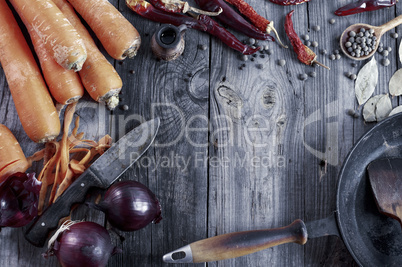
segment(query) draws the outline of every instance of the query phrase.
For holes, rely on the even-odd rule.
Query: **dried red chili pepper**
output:
[[[311,0],[270,0],[270,2],[280,5],[297,5],[305,2],[309,2]]]
[[[161,10],[157,9],[150,4],[146,1],[142,0],[126,0],[126,4],[130,9],[138,14],[143,17],[157,22],[164,23],[168,23],[176,26],[185,25],[189,28],[193,28],[198,30],[205,31],[207,30],[206,26],[200,23],[197,19],[181,14],[171,13]]]
[[[225,0],[225,1],[234,6],[239,10],[239,12],[249,19],[253,24],[255,26],[260,30],[263,32],[267,32],[269,34],[273,31],[280,45],[286,48],[287,48],[287,46],[283,44],[276,30],[273,25],[274,23],[268,20],[260,15],[247,3],[243,0]]]
[[[346,16],[350,15],[369,11],[373,11],[393,6],[399,1],[397,0],[360,0],[360,1],[348,4],[338,9],[333,13],[338,16]]]
[[[217,37],[230,47],[246,55],[252,54],[260,50],[260,48],[255,49],[248,46],[242,43],[232,34],[218,24],[209,17],[205,15],[200,15],[192,17],[180,14],[168,12],[154,8],[151,4],[144,0],[126,0],[126,3],[129,8],[141,16],[148,19],[158,22],[165,23],[169,23],[177,26],[184,24],[189,28],[193,28],[202,31],[207,32]]]
[[[186,13],[189,11],[210,16],[215,16],[219,15],[222,11],[223,10],[220,10],[216,12],[210,12],[198,9],[191,6],[186,2],[178,0],[149,0],[150,5],[151,4],[158,9],[159,9],[163,10],[167,12],[180,13]]]
[[[311,49],[304,45],[294,29],[292,20],[291,18],[294,12],[294,10],[293,10],[287,14],[285,21],[285,31],[293,47],[294,51],[295,51],[300,62],[301,62],[307,65],[311,65],[315,63],[325,68],[329,69],[329,68],[316,60],[317,56],[316,55]]]
[[[219,10],[219,9],[223,9],[222,13],[215,17],[223,23],[237,31],[242,33],[252,38],[263,40],[267,40],[274,41],[273,37],[268,34],[261,31],[246,20],[232,8],[222,0],[195,0],[198,6],[199,6],[203,9],[211,12],[215,12]]]
[[[254,53],[260,50],[260,47],[256,48],[253,48],[248,46],[244,44],[240,41],[232,34],[208,16],[204,15],[198,15],[197,17],[199,22],[206,26],[207,28],[206,32],[207,32],[217,37],[223,42],[230,47],[240,52],[245,55],[255,54]]]

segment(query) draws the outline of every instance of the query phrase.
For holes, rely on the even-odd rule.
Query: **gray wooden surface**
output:
[[[344,17],[335,17],[333,11],[353,0],[326,1],[312,0],[307,4],[285,7],[276,5],[266,0],[246,0],[264,16],[274,22],[283,41],[290,45],[283,28],[285,16],[290,10],[295,9],[293,20],[298,35],[309,34],[311,40],[319,42],[319,47],[313,49],[318,55],[318,60],[330,67],[330,71],[301,64],[292,49],[283,49],[276,43],[267,43],[273,55],[257,53],[255,60],[241,61],[239,53],[228,48],[217,39],[204,33],[188,30],[185,36],[186,46],[183,55],[173,62],[157,61],[150,48],[150,38],[160,24],[143,19],[128,9],[123,1],[111,1],[136,28],[141,33],[142,45],[137,57],[119,62],[111,60],[124,81],[120,104],[130,107],[126,112],[120,108],[110,112],[87,97],[79,102],[76,114],[81,117],[80,131],[86,132],[86,138],[96,139],[107,133],[117,139],[142,121],[157,116],[161,118],[162,125],[154,146],[122,178],[143,182],[155,193],[161,202],[163,221],[133,233],[121,233],[125,241],[112,237],[124,253],[111,257],[108,266],[168,266],[161,261],[164,254],[199,239],[235,231],[260,229],[284,226],[299,218],[307,222],[327,217],[336,209],[336,182],[344,159],[358,138],[375,124],[365,124],[362,117],[354,118],[346,113],[349,108],[361,113],[354,96],[354,82],[345,76],[346,72],[357,73],[365,62],[356,62],[358,67],[352,67],[352,60],[344,56],[339,60],[331,61],[328,56],[339,48],[338,39],[342,31],[351,24],[361,22],[380,25],[401,13],[401,3],[394,8]],[[197,265],[218,266],[355,266],[354,261],[339,237],[323,237],[307,241],[307,245],[285,244],[239,258]],[[0,266],[59,266],[55,258],[44,260],[41,255],[46,249],[33,247],[23,238],[23,230],[3,228],[0,234]],[[27,157],[43,147],[30,141],[22,129],[3,72],[0,70],[0,122],[8,126],[16,136]],[[379,64],[379,80],[375,94],[388,92],[388,80],[400,66],[397,53],[400,38],[393,40],[388,32],[383,39],[384,45],[393,49],[389,56],[391,64],[386,67]],[[109,227],[101,213],[81,207],[74,213],[74,218],[94,221]],[[298,75],[316,71],[317,77],[301,81]],[[281,58],[288,62],[282,68],[276,63]],[[320,55],[319,48],[328,50],[328,55]],[[312,31],[313,25],[320,25],[321,31]],[[393,106],[398,105],[399,99],[393,98]],[[383,56],[377,53],[375,57],[380,62]],[[248,39],[232,30],[242,40]],[[199,45],[206,45],[206,50],[199,49]],[[335,24],[330,24],[329,19],[336,19]],[[36,165],[30,170],[40,171]]]

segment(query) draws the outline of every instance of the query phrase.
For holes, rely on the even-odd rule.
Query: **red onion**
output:
[[[133,231],[138,230],[146,226],[152,222],[157,223],[162,219],[161,214],[161,208],[159,202],[155,196],[147,187],[140,183],[135,181],[122,181],[116,183],[109,188],[105,194],[103,201],[97,205],[95,204],[89,204],[89,206],[96,208],[104,212],[107,219],[113,227],[123,231]]]
[[[0,186],[0,227],[21,227],[29,223],[33,218],[37,216],[38,210],[38,201],[41,184],[35,177],[34,173],[27,174],[23,173],[15,173],[7,178]]]
[[[93,222],[74,222],[68,221],[67,223],[63,224],[54,236],[55,239],[53,244],[53,237],[49,242],[49,250],[42,255],[46,258],[55,254],[59,262],[63,267],[77,267],[81,266],[86,267],[99,267],[106,266],[111,255],[122,251],[114,246],[113,245],[109,233],[103,226]]]

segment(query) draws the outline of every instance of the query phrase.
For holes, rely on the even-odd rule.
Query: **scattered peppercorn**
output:
[[[310,39],[309,35],[306,34],[301,37],[306,41],[308,41]]]
[[[384,50],[382,53],[382,54],[384,57],[388,57],[389,53],[388,50]]]
[[[340,54],[336,54],[335,56],[337,61],[338,60],[342,57],[341,56]]]
[[[351,72],[347,72],[346,71],[345,76],[349,78],[352,74]]]
[[[335,24],[336,20],[332,18],[332,19],[329,20],[330,25],[331,24]]]
[[[357,76],[356,74],[353,74],[348,77],[352,80],[356,80]]]
[[[397,39],[399,35],[397,34],[399,33],[391,33],[391,37],[395,39]]]
[[[311,42],[310,41],[306,41],[305,44],[307,46],[311,46]]]
[[[249,38],[248,40],[248,44],[250,45],[254,45],[256,42],[257,41],[253,38]]]
[[[383,58],[382,61],[381,60],[383,66],[388,66],[390,64],[390,60],[387,58]]]
[[[353,68],[357,67],[357,63],[353,62],[352,61],[351,65]]]
[[[320,48],[320,53],[324,55],[328,54],[327,53],[327,50],[322,48],[321,50]]]
[[[248,56],[246,55],[242,55],[241,58],[242,61],[247,61],[248,60]]]
[[[320,30],[320,26],[318,25],[314,25],[313,28],[314,31],[319,31]]]
[[[280,66],[284,66],[286,63],[287,62],[283,59],[279,59],[281,60],[278,60],[278,65]]]
[[[309,73],[309,76],[315,78],[316,76],[316,72],[313,71]]]
[[[387,47],[388,52],[391,52],[392,50],[392,48],[391,47]]]
[[[335,60],[336,58],[337,57],[333,54],[332,54],[329,56],[330,60]]]
[[[347,112],[348,115],[354,117],[354,118],[358,118],[359,116],[359,112],[358,114],[355,110],[351,109],[348,109]]]
[[[272,53],[271,49],[268,49],[266,50],[268,55],[271,55]]]
[[[262,64],[258,64],[255,66],[259,69],[263,69],[264,67],[264,65]]]
[[[202,44],[198,45],[198,47],[199,49],[204,51],[207,50],[207,46],[205,44]]]
[[[318,46],[318,42],[317,41],[313,41],[311,45],[313,46],[311,47],[317,47]]]
[[[299,79],[303,81],[307,80],[308,78],[307,74],[304,73],[299,75]]]
[[[134,74],[136,72],[133,70],[129,70],[130,75],[131,74]]]

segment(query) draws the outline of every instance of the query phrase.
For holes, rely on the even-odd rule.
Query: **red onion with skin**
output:
[[[15,173],[7,178],[0,186],[0,227],[22,227],[29,223],[33,218],[37,216],[38,210],[38,199],[41,186],[41,182],[36,179],[34,173],[27,174],[23,173]]]
[[[136,231],[146,226],[150,223],[157,223],[162,219],[161,214],[161,208],[159,202],[155,196],[147,187],[140,183],[135,181],[122,181],[114,184],[109,188],[105,194],[103,201],[97,205],[90,203],[88,205],[104,212],[108,221],[109,221],[111,225],[117,229],[124,231]]]
[[[110,257],[116,253],[120,253],[122,251],[114,246],[113,245],[109,233],[103,226],[93,222],[69,222],[73,225],[66,227],[60,234],[56,232],[57,238],[53,244],[49,244],[50,248],[47,252],[42,255],[46,258],[53,255],[55,255],[58,259],[59,263],[64,267],[101,267],[106,266]]]

